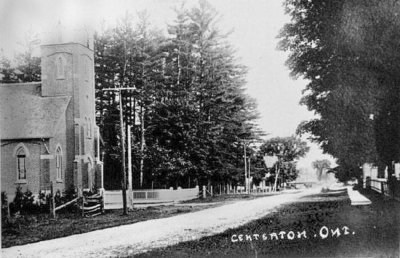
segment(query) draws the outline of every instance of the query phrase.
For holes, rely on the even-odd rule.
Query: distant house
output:
[[[48,191],[52,182],[55,190],[63,191],[71,187],[81,192],[86,189],[103,188],[103,174],[99,146],[99,129],[95,123],[94,55],[93,48],[86,43],[64,43],[50,44],[41,46],[41,58],[42,82],[35,83],[0,84],[0,128],[1,150],[1,191],[6,191],[11,202],[18,186],[22,187],[23,191],[28,189],[37,195],[41,191]]]
[[[400,201],[400,164],[398,163],[393,164],[394,166],[394,170],[392,175],[388,175],[388,169],[386,166],[383,174],[379,175],[378,171],[378,167],[371,164],[366,163],[362,165],[363,173],[363,188],[370,188],[373,190]]]

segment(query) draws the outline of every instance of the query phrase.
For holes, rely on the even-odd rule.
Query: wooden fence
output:
[[[263,194],[273,192],[272,187],[268,186],[267,187],[261,188],[250,189],[250,193],[253,194]],[[233,188],[228,190],[227,193],[228,194],[248,194],[248,192],[243,186],[242,188],[238,187],[233,187]]]
[[[388,179],[372,179],[368,176],[365,181],[365,185],[367,189],[370,189],[382,194],[387,197],[393,198],[399,201],[400,201],[400,181],[398,180],[394,181],[390,186],[387,180]]]
[[[138,204],[149,204],[175,202],[183,201],[188,200],[195,199],[199,197],[199,187],[184,189],[171,190],[167,189],[151,189],[135,190],[131,191],[133,205]],[[104,191],[104,209],[122,209],[122,193],[121,189],[116,191]],[[127,194],[130,194],[129,191],[127,191]],[[127,199],[130,200],[129,196]]]

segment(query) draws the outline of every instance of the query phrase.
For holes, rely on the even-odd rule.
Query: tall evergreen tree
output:
[[[226,37],[217,30],[216,23],[218,14],[206,1],[200,1],[199,5],[189,10],[182,7],[176,10],[176,21],[168,27],[168,37],[164,38],[156,31],[150,29],[148,19],[144,14],[136,25],[126,19],[117,27],[97,36],[96,44],[97,94],[97,104],[99,120],[104,132],[111,132],[104,141],[111,146],[106,156],[117,157],[119,148],[116,120],[117,98],[113,92],[101,91],[107,87],[131,87],[135,89],[123,93],[124,113],[124,120],[133,126],[134,183],[136,187],[192,186],[197,183],[207,183],[237,180],[237,170],[244,165],[238,159],[243,149],[241,138],[255,138],[257,133],[254,121],[257,117],[255,102],[244,94],[246,68],[236,62],[234,50],[226,43]],[[115,124],[107,129],[105,122]],[[111,165],[119,160],[110,160]]]

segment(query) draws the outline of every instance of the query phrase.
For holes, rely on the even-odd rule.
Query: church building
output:
[[[41,191],[49,192],[51,183],[55,190],[65,191],[70,188],[75,188],[80,195],[82,191],[103,188],[103,171],[100,159],[99,130],[95,123],[95,104],[94,59],[93,44],[86,37],[85,41],[75,43],[59,41],[55,44],[48,44],[41,46],[41,82],[29,83],[0,84],[0,112],[1,166],[1,191],[7,193],[9,201],[13,201],[17,187],[20,186],[24,192],[28,189],[36,195]]]

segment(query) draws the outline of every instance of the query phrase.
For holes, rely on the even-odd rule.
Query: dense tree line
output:
[[[400,108],[399,104],[400,62],[400,32],[399,1],[393,0],[382,1],[364,0],[286,0],[284,5],[287,13],[291,16],[291,22],[285,25],[280,35],[280,49],[290,52],[287,63],[295,77],[301,76],[309,81],[301,103],[316,113],[318,118],[303,122],[297,130],[301,133],[311,133],[312,140],[320,143],[324,151],[336,157],[339,165],[338,176],[344,180],[350,177],[359,175],[361,165],[366,162],[377,164],[381,175],[385,167],[389,167],[389,175],[392,174],[392,162],[399,162],[400,152]]]
[[[149,19],[145,12],[139,15],[139,22],[134,23],[132,18],[128,15],[114,28],[96,34],[95,40],[96,80],[96,107],[98,120],[105,145],[105,171],[107,184],[107,188],[120,188],[121,165],[119,137],[119,93],[103,89],[123,87],[130,89],[122,91],[123,115],[126,131],[131,125],[132,139],[132,154],[134,177],[134,187],[192,187],[197,184],[230,182],[234,184],[243,178],[243,140],[256,138],[261,133],[254,121],[257,117],[255,102],[244,93],[246,68],[237,62],[235,52],[226,40],[227,35],[219,31],[217,26],[218,14],[206,1],[200,1],[198,6],[188,9],[181,7],[176,10],[176,18],[173,24],[168,25],[168,35],[164,36],[160,31],[150,26]]]
[[[107,189],[120,189],[122,178],[120,111],[119,103],[121,99],[125,136],[127,131],[131,129],[132,139],[126,139],[125,148],[131,142],[131,152],[134,188],[192,187],[197,184],[235,184],[244,182],[244,150],[247,154],[246,166],[256,184],[270,171],[270,180],[273,184],[278,173],[284,181],[291,181],[297,177],[296,160],[304,156],[308,149],[305,143],[294,137],[274,138],[264,142],[259,151],[250,146],[249,142],[258,141],[263,134],[255,122],[258,116],[255,101],[245,94],[244,86],[247,69],[237,61],[234,50],[227,40],[228,34],[219,31],[217,22],[220,17],[213,7],[205,1],[199,1],[198,6],[188,9],[183,6],[176,9],[176,20],[168,26],[168,34],[164,35],[160,29],[152,27],[147,13],[143,12],[138,15],[138,21],[134,22],[134,17],[127,13],[117,26],[96,32],[94,41],[95,60],[96,116],[101,133],[105,178],[104,182]],[[16,82],[40,81],[40,59],[31,55],[32,50],[18,56],[13,64],[6,58],[1,58],[2,83]],[[279,157],[277,165],[267,171],[263,159],[265,155],[274,155]],[[121,92],[114,90],[119,88],[124,88]]]
[[[255,122],[258,115],[255,101],[245,94],[244,86],[247,69],[236,60],[235,51],[227,40],[228,34],[219,31],[217,22],[220,17],[213,7],[205,1],[199,1],[198,6],[190,9],[184,7],[176,8],[176,20],[168,26],[168,35],[163,35],[162,31],[151,26],[148,15],[144,12],[139,14],[139,21],[134,22],[133,16],[128,14],[113,28],[104,29],[95,33],[95,78],[97,123],[101,129],[103,157],[105,168],[105,186],[109,189],[120,189],[122,176],[119,112],[119,101],[121,97],[125,135],[129,127],[133,136],[130,140],[132,145],[133,180],[135,188],[164,187],[176,186],[191,187],[197,184],[228,183],[234,184],[244,181],[244,165],[243,152],[245,147],[248,153],[256,152],[245,143],[255,139],[263,134]],[[12,62],[1,54],[0,79],[2,83],[40,81],[40,58],[33,56],[31,47],[25,53],[17,55]],[[120,93],[109,88],[128,88]],[[258,162],[259,169],[263,167],[262,162]]]
[[[0,83],[11,83],[28,82],[32,82],[41,81],[40,58],[32,55],[31,48],[22,53],[16,55],[12,61],[8,58],[0,50]]]

